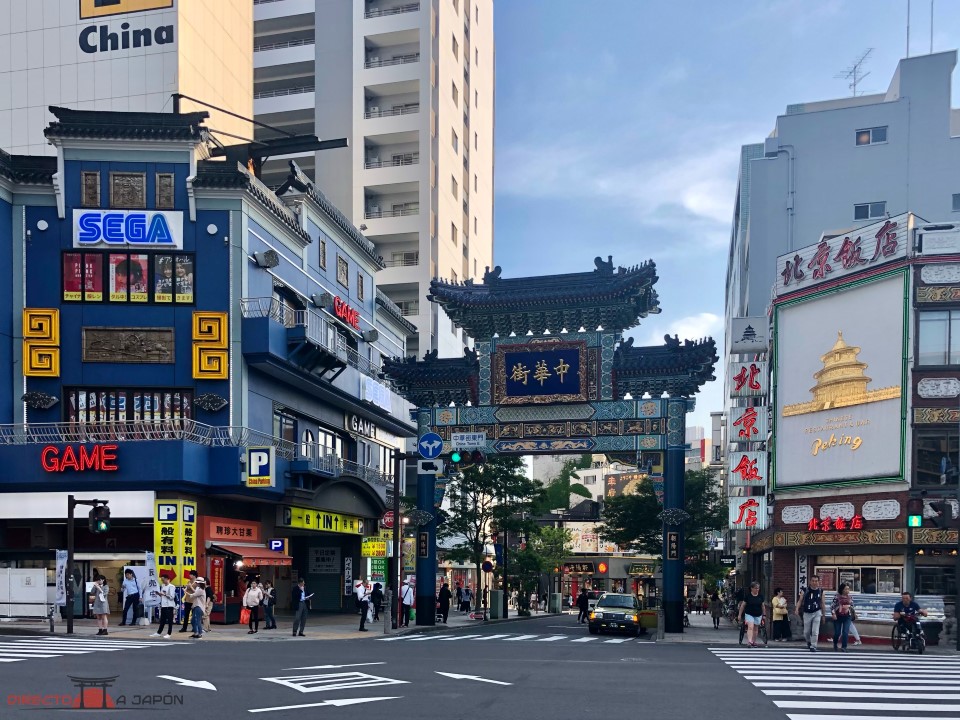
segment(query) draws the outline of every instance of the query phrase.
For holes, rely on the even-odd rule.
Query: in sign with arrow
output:
[[[470,680],[474,681],[507,686],[513,685],[512,683],[498,680],[488,679],[473,675],[450,673],[435,671],[437,674],[457,680]]]

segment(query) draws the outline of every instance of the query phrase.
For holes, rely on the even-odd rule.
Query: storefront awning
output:
[[[257,567],[276,566],[292,566],[292,558],[282,553],[270,550],[264,545],[251,545],[212,543],[211,548],[222,551],[240,558],[245,566]]]

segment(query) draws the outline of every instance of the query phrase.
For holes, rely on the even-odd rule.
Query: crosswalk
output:
[[[545,635],[539,634],[471,634],[429,633],[418,635],[409,635],[381,638],[376,639],[382,642],[525,642],[552,643],[590,643],[616,645],[631,642],[647,642],[631,637],[583,636],[560,634]]]
[[[99,637],[90,639],[77,637],[31,637],[29,638],[11,638],[0,641],[0,663],[9,663],[20,662],[32,659],[45,659],[70,656],[169,646],[169,641],[110,639]]]
[[[903,655],[888,651],[853,651],[843,654],[825,651],[815,654],[802,650],[763,650],[727,647],[711,648],[711,652],[762,692],[792,720],[824,720],[830,718],[848,720],[919,720],[923,719],[954,720],[960,717],[960,657]]]

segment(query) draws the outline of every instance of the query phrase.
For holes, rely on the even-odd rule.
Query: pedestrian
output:
[[[762,594],[760,594],[760,584],[755,581],[750,584],[750,593],[745,595],[744,601],[740,605],[739,610],[740,620],[747,623],[747,636],[748,646],[753,648],[758,647],[754,639],[764,617],[766,612],[766,603]]]
[[[531,593],[530,598],[530,605],[533,612],[537,612],[539,609],[539,597],[538,593]]]
[[[203,638],[203,629],[202,624],[204,608],[206,602],[205,579],[201,577],[197,577],[193,584],[195,589],[191,597],[191,614],[193,633],[190,638],[197,639]]]
[[[815,575],[810,578],[810,587],[804,590],[798,599],[796,609],[803,621],[803,634],[810,652],[817,652],[817,645],[821,620],[823,613],[823,592],[820,586],[820,578]]]
[[[249,583],[243,598],[243,607],[249,610],[248,634],[254,634],[258,632],[259,628],[259,609],[263,599],[263,593],[260,589],[257,581],[254,580]]]
[[[308,592],[305,586],[305,580],[300,578],[293,592],[293,606],[295,609],[295,615],[293,627],[293,636],[305,637],[304,631],[310,606],[310,601],[312,594]]]
[[[548,593],[543,593],[541,598],[542,600],[542,607],[544,612],[548,611]],[[484,604],[486,606],[486,598]]]
[[[202,625],[203,633],[205,634],[211,631],[211,615],[213,608],[215,597],[215,593],[209,585],[205,589],[205,597],[202,621]]]
[[[196,582],[198,575],[197,570],[190,570],[188,574],[188,581],[183,590],[183,605],[184,609],[183,622],[182,626],[179,632],[187,632],[187,628],[188,624],[191,620],[192,603],[191,599],[196,589]]]
[[[100,575],[95,578],[91,594],[90,599],[93,604],[93,613],[97,620],[98,631],[96,635],[108,635],[109,604],[108,600],[109,596],[109,590],[105,576]]]
[[[369,599],[370,593],[361,575],[355,583],[354,591],[357,603],[360,609],[360,621],[359,632],[368,632],[365,626],[369,609]]]
[[[450,592],[448,584],[444,582],[438,594],[439,613],[443,619],[443,623],[447,624],[450,607],[450,603],[452,596]]]
[[[702,597],[701,602],[702,614],[706,615],[709,611],[709,598],[705,593]]]
[[[849,627],[852,620],[854,611],[852,599],[849,593],[849,584],[841,583],[838,590],[833,599],[831,610],[831,614],[834,624],[834,638],[833,642],[834,650],[838,651],[838,642],[841,643],[840,651],[845,653],[848,645]]]
[[[710,599],[709,608],[713,623],[714,629],[719,629],[721,616],[722,616],[722,604],[718,593],[714,592]]]
[[[409,627],[410,611],[414,601],[414,592],[409,580],[404,581],[402,586],[400,595],[401,599],[401,615],[398,621],[398,627]],[[465,597],[469,591],[469,587],[465,592]]]
[[[463,598],[463,589],[459,583],[457,583],[455,592],[456,600],[456,605],[458,612],[462,612]]]
[[[123,607],[121,621],[119,625],[123,626],[127,625],[127,616],[128,608],[131,612],[131,618],[130,625],[136,625],[138,608],[140,604],[140,590],[133,570],[128,568],[124,572],[124,579],[122,583],[123,603]]]
[[[578,615],[578,623],[582,624],[587,621],[589,612],[589,601],[586,588],[581,588],[580,593],[577,599]]]
[[[169,576],[165,574],[160,577],[161,582],[160,591],[154,591],[154,595],[159,596],[160,600],[160,624],[155,636],[169,639],[173,630],[173,618],[176,607],[176,589],[170,582]],[[163,630],[166,625],[168,631],[163,634]]]
[[[773,632],[773,640],[779,642],[784,642],[790,638],[790,631],[788,615],[788,602],[781,587],[777,587],[774,592],[775,594],[772,600]]]
[[[469,585],[463,589],[461,598],[460,607],[460,611],[464,613],[469,612],[471,608],[472,592]]]
[[[271,582],[268,581],[263,584],[262,589],[264,597],[263,603],[265,618],[265,629],[276,629],[275,611],[276,599],[276,592]]]
[[[374,623],[379,621],[379,614],[380,608],[384,600],[384,595],[381,583],[374,583],[373,589],[370,596],[370,600],[373,610],[374,615],[373,619]]]
[[[686,603],[687,614],[691,614],[693,611],[693,599],[688,597]]]
[[[857,628],[855,623],[857,619],[855,609],[851,615],[851,619],[849,625],[849,636],[853,638],[853,642],[854,646],[863,645]]]

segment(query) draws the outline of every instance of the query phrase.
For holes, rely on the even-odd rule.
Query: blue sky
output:
[[[652,257],[658,266],[661,312],[631,331],[639,344],[661,343],[665,332],[695,339],[710,334],[721,344],[725,274],[740,145],[763,140],[788,104],[850,95],[846,81],[834,78],[868,48],[874,48],[861,89],[869,93],[885,91],[906,46],[907,0],[661,0],[495,0],[495,24],[497,60],[495,258],[507,277],[592,270],[594,257],[612,255],[616,264],[631,265]],[[960,37],[960,1],[935,0],[933,51],[954,50]],[[913,0],[911,16],[911,55],[927,53],[930,47],[930,1]],[[707,386],[689,423],[709,427],[709,411],[722,409],[722,388],[719,381]]]

